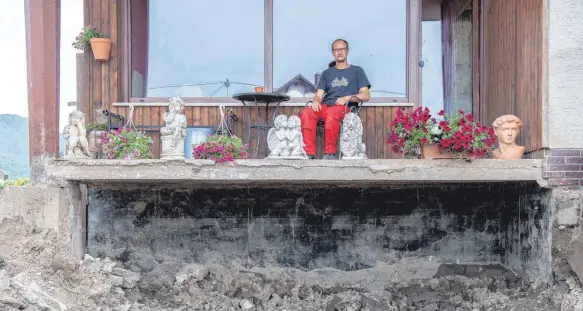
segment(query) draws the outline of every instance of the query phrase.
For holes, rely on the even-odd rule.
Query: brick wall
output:
[[[545,151],[544,173],[544,177],[549,179],[550,186],[561,186],[578,189],[583,186],[583,149],[551,149]]]

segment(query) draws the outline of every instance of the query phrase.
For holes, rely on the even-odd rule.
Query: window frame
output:
[[[418,106],[420,102],[420,69],[419,65],[421,44],[421,0],[407,0],[406,43],[406,87],[407,95],[403,97],[373,97],[366,104],[405,104],[409,103]],[[131,50],[131,13],[130,0],[122,0],[120,7],[120,20],[122,36],[121,59],[122,73],[122,97],[125,102],[150,103],[163,103],[169,99],[165,97],[131,97],[131,80],[130,76],[132,60]],[[266,92],[273,91],[273,0],[264,0],[264,87]],[[229,97],[183,97],[182,99],[187,103],[241,103]],[[293,97],[286,103],[305,103],[312,98],[306,97]]]

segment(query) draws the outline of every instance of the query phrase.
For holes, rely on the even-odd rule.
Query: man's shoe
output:
[[[315,155],[307,155],[308,159],[311,160],[315,159]]]
[[[335,160],[337,159],[335,154],[325,154],[322,159],[325,160]]]

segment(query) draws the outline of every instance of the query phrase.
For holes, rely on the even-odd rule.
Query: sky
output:
[[[24,0],[0,0],[0,37],[2,41],[0,49],[0,92],[3,98],[0,108],[0,114],[15,114],[28,117],[27,86],[26,48],[25,27]],[[60,84],[60,129],[64,126],[68,114],[73,108],[67,106],[67,103],[76,101],[76,51],[71,45],[74,38],[83,26],[83,1],[77,0],[61,0],[61,48],[60,69],[61,73]]]

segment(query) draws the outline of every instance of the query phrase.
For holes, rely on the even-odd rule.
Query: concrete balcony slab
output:
[[[226,164],[217,164],[209,160],[55,160],[46,167],[46,175],[49,180],[62,181],[74,181],[86,183],[126,183],[131,184],[156,183],[218,185],[291,185],[324,184],[347,185],[417,183],[470,183],[535,181],[544,186],[542,160],[505,160],[483,159],[468,162],[461,160],[431,160],[397,159],[361,160],[242,160]]]

